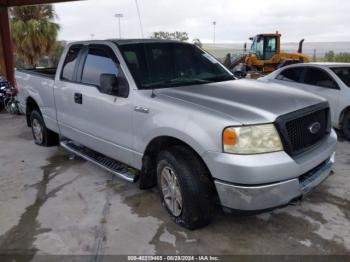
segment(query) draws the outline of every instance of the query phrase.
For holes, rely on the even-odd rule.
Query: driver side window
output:
[[[284,70],[275,78],[278,80],[280,80],[290,82],[300,82],[300,78],[304,69],[303,67],[293,67]]]
[[[88,54],[86,58],[84,67],[82,75],[82,84],[88,84],[98,86],[100,85],[100,76],[103,74],[113,74],[118,76],[119,70],[118,66],[113,60],[109,54],[104,49],[100,48],[89,48]]]
[[[116,90],[121,87],[124,91],[123,96],[125,96],[128,85],[119,63],[114,53],[109,47],[100,45],[93,45],[89,47],[88,52],[86,56],[81,76],[81,83],[83,84],[92,85],[98,88],[101,93],[117,95]],[[112,86],[106,85],[106,77],[108,77],[108,82]],[[110,87],[115,87],[114,91]],[[103,85],[100,83],[105,83]],[[113,75],[115,76],[113,79]]]

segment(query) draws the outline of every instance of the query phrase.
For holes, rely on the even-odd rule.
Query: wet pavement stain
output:
[[[106,186],[105,191],[106,189],[105,198],[105,203],[102,212],[102,216],[99,225],[95,227],[95,235],[94,237],[95,239],[93,247],[94,252],[93,256],[94,256],[92,261],[96,262],[101,261],[101,256],[104,252],[104,248],[107,241],[107,236],[106,225],[108,222],[108,217],[110,212],[111,204],[111,199],[113,195],[113,189],[116,184],[118,184],[116,177],[113,175],[111,175],[111,180],[107,180],[106,182]]]
[[[276,212],[264,213],[268,218],[264,220],[257,216],[247,216],[227,214],[223,212],[218,212],[216,219],[208,226],[202,229],[191,231],[183,228],[173,223],[161,205],[158,193],[154,190],[149,190],[126,197],[123,202],[131,208],[131,212],[141,217],[154,217],[162,221],[157,231],[149,243],[154,245],[157,254],[269,254],[277,253],[284,254],[350,254],[350,251],[346,249],[343,245],[332,240],[324,239],[314,232],[318,229],[317,225],[311,223],[303,217],[297,217],[285,212],[288,208],[279,210]],[[321,224],[325,224],[326,220],[318,212],[300,209],[300,213],[310,217]],[[171,239],[175,238],[175,246],[164,238],[165,233]],[[303,244],[306,240],[311,242],[310,246]],[[332,200],[331,195],[327,199]],[[312,203],[314,200],[306,200]],[[220,245],[216,245],[212,243],[220,243]],[[272,247],[269,243],[275,243]]]
[[[327,192],[327,189],[331,189],[327,186],[324,186],[316,189],[308,200],[309,201],[313,203],[320,204],[328,203],[338,207],[348,218],[350,221],[350,201],[347,200],[334,195]]]
[[[131,212],[139,216],[140,217],[145,217],[149,216],[158,218],[163,221],[167,220],[167,215],[165,210],[162,209],[160,197],[156,189],[150,189],[148,190],[140,191],[140,192],[134,195],[125,197],[124,202],[126,204],[131,208]]]
[[[16,258],[16,261],[23,262],[30,261],[36,253],[38,251],[33,244],[38,234],[49,232],[50,228],[42,228],[38,222],[37,219],[40,209],[45,203],[64,187],[74,182],[79,176],[76,177],[48,192],[47,189],[49,182],[57,176],[63,173],[74,164],[80,163],[76,161],[72,162],[66,162],[65,165],[60,165],[68,159],[67,154],[61,154],[59,149],[57,154],[47,159],[49,163],[42,167],[43,176],[41,181],[27,187],[32,187],[37,189],[37,195],[34,203],[26,208],[26,210],[21,217],[18,224],[10,229],[10,230],[0,237],[0,254],[4,255],[8,254],[13,255],[20,254],[20,256]]]

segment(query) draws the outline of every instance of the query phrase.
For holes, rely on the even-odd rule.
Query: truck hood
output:
[[[165,96],[184,101],[190,103],[195,106],[204,107],[209,110],[213,110],[233,119],[243,124],[252,124],[274,122],[277,117],[303,108],[323,102],[323,98],[304,91],[276,84],[259,82],[255,80],[249,80],[244,79],[237,80],[197,85],[160,89],[155,90],[155,95]]]

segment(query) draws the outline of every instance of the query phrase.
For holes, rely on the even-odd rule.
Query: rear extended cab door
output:
[[[101,92],[98,85],[100,73],[114,73],[119,76],[124,76],[123,70],[127,70],[119,63],[120,55],[117,49],[113,44],[107,42],[94,44],[74,45],[67,50],[67,56],[62,65],[62,72],[57,81],[55,87],[55,99],[57,110],[57,117],[61,133],[65,137],[80,143],[96,151],[118,160],[127,164],[132,165],[133,158],[132,143],[133,139],[132,120],[133,107],[130,97],[119,97]]]

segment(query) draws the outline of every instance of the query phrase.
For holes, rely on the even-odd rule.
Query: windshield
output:
[[[214,82],[225,81],[234,79],[233,75],[226,70],[217,60],[204,52],[200,49],[193,45],[182,43],[139,43],[135,44],[125,44],[119,46],[123,56],[137,84],[139,89],[148,89],[190,85],[195,84],[202,84]]]
[[[333,68],[330,69],[343,81],[343,83],[349,87],[350,87],[350,67],[335,67]]]

